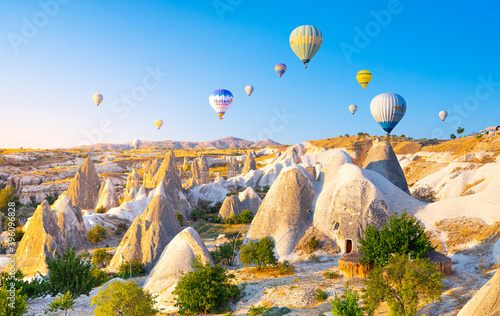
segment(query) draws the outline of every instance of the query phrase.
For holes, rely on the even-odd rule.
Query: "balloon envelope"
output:
[[[322,32],[318,28],[311,25],[303,25],[296,28],[291,32],[289,40],[291,48],[307,68],[306,64],[310,61],[320,48],[322,44],[323,38]]]
[[[245,90],[249,97],[253,92],[254,90],[254,87],[251,85],[247,85],[245,88]]]
[[[351,104],[349,107],[349,111],[354,115],[354,114],[357,110],[358,108],[355,104]]]
[[[366,88],[367,84],[371,81],[372,77],[372,73],[370,71],[366,70],[362,70],[357,73],[356,78],[357,80],[363,88],[364,89]]]
[[[387,133],[390,133],[403,117],[406,111],[406,103],[403,97],[397,94],[393,93],[383,93],[374,97],[370,104],[370,110],[373,117],[381,126]]]
[[[137,149],[141,146],[142,142],[138,139],[137,139],[133,141],[132,144],[135,149]]]
[[[444,121],[448,115],[447,111],[440,111],[439,114],[440,119],[444,122]]]
[[[99,106],[100,103],[102,102],[103,98],[102,94],[98,93],[95,93],[92,97],[93,100],[96,105]]]
[[[278,73],[280,77],[286,72],[287,68],[287,66],[283,63],[278,63],[275,67],[275,71]]]
[[[160,119],[156,119],[154,123],[158,130],[159,129],[162,127],[163,123],[164,122]]]
[[[225,113],[228,111],[232,104],[233,100],[233,96],[231,92],[225,89],[219,89],[214,91],[210,94],[209,99],[210,104],[219,116],[220,119],[222,119]]]

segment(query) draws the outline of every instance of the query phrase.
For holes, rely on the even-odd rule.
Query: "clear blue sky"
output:
[[[396,92],[407,100],[407,114],[393,132],[417,138],[447,138],[461,125],[467,134],[491,125],[500,125],[500,74],[498,24],[499,4],[493,1],[478,3],[450,1],[260,1],[238,0],[193,1],[77,1],[59,0],[23,1],[8,0],[0,2],[0,91],[0,148],[22,147],[45,148],[68,147],[97,142],[125,143],[134,139],[204,141],[230,136],[254,140],[270,138],[281,143],[288,144],[361,132],[383,136],[383,131],[370,115],[369,106],[371,99],[379,93]],[[290,48],[288,38],[293,28],[305,24],[317,26],[323,33],[323,45],[306,70]],[[234,93],[234,104],[221,122],[207,101],[210,92],[221,87]],[[373,74],[372,81],[364,91],[355,79],[356,72],[368,68]],[[287,64],[288,69],[281,80],[274,71],[274,65],[280,62]],[[104,99],[98,110],[90,98],[94,92],[103,93]],[[121,96],[133,94],[141,101],[128,106]],[[255,92],[250,98],[243,92],[247,83],[255,86]],[[441,122],[438,117],[439,110],[448,110],[448,122]],[[165,125],[159,132],[152,123],[157,118],[163,119]],[[352,102],[360,108],[353,117],[347,109]],[[148,74],[160,70],[159,84]],[[356,30],[361,30],[365,37],[362,43]],[[345,47],[352,49],[351,53],[342,52]]]

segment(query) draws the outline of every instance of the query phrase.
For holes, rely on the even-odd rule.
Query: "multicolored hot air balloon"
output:
[[[253,93],[254,89],[255,88],[251,85],[247,85],[245,88],[245,91],[248,95],[249,96]]]
[[[282,76],[286,71],[287,69],[287,66],[283,63],[279,63],[275,66],[275,70],[279,75],[281,78]]]
[[[383,93],[378,95],[373,98],[370,104],[370,110],[373,117],[381,126],[389,135],[393,129],[399,122],[403,117],[406,111],[406,103],[403,97],[397,94],[393,93]]]
[[[358,108],[355,104],[351,104],[349,107],[349,111],[354,115]]]
[[[307,68],[307,64],[313,57],[321,47],[323,41],[323,37],[322,33],[318,28],[311,25],[302,25],[293,30],[291,34],[289,39],[290,45],[292,49],[299,58],[304,64],[305,68]]]
[[[447,111],[440,111],[439,114],[440,119],[444,122],[448,115]]]
[[[229,110],[232,104],[233,100],[233,96],[231,92],[225,89],[219,89],[214,91],[210,94],[209,99],[210,104],[215,111],[216,111],[219,116],[219,119],[223,119],[224,114]]]
[[[135,139],[132,143],[133,147],[136,149],[137,149],[141,146],[142,142],[138,139]]]
[[[371,81],[372,77],[372,73],[370,71],[366,70],[362,70],[357,73],[356,78],[357,80],[363,88],[364,89],[366,88],[367,84]]]
[[[162,127],[163,123],[164,122],[160,119],[158,119],[154,121],[154,125],[156,126],[158,130]]]
[[[95,93],[92,97],[93,100],[96,105],[99,106],[100,103],[102,102],[103,98],[102,94],[98,93]]]

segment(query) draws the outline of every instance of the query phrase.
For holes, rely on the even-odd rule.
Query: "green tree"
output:
[[[92,261],[95,266],[98,267],[103,267],[107,266],[112,258],[112,255],[108,253],[107,253],[105,249],[96,249],[92,257]]]
[[[427,258],[419,258],[412,260],[407,259],[404,255],[397,254],[389,259],[387,267],[375,267],[369,274],[369,278],[366,282],[367,288],[363,297],[366,309],[369,314],[372,314],[379,305],[384,301],[388,304],[390,311],[390,315],[415,315],[419,307],[440,299],[440,295],[443,288],[442,281],[443,277],[441,273],[437,271],[435,265],[431,264]]]
[[[0,288],[0,316],[13,316],[24,315],[28,310],[28,305],[26,301],[27,299],[27,295],[22,293],[22,288],[16,289],[11,292],[7,284],[3,284]],[[14,293],[13,297],[10,293]]]
[[[464,128],[460,127],[458,127],[457,130],[457,134],[460,135],[464,132]]]
[[[127,282],[114,282],[110,284],[104,289],[98,292],[98,294],[91,299],[91,306],[97,306],[94,310],[94,316],[100,316],[116,315],[127,316],[146,316],[155,315],[159,312],[154,307],[154,299],[151,294],[143,291],[141,287],[131,280]]]
[[[69,309],[73,310],[73,306],[75,302],[75,301],[72,295],[68,290],[65,295],[58,295],[52,302],[48,304],[48,308],[46,309],[45,314],[50,313],[56,313],[59,311],[64,311],[64,315],[67,316],[68,310]]]
[[[269,237],[265,237],[256,242],[252,241],[248,244],[241,247],[240,260],[246,267],[250,264],[253,264],[257,267],[259,271],[266,267],[268,265],[273,265],[277,263],[277,260],[273,251],[274,247],[274,243]]]
[[[0,275],[0,287],[4,285],[10,286],[13,282],[16,289],[22,289],[21,293],[27,296],[27,299],[33,299],[44,296],[48,293],[49,285],[48,278],[44,276],[33,278],[29,281],[24,280],[24,275],[21,270],[18,269],[13,276],[6,272],[2,272]]]
[[[385,266],[392,255],[397,254],[411,255],[412,258],[421,258],[434,248],[431,243],[419,221],[414,217],[406,213],[404,209],[400,216],[396,213],[388,219],[388,222],[380,230],[371,225],[367,227],[364,238],[359,241],[360,245],[360,250],[364,254],[359,262],[367,264],[373,262],[378,266]]]
[[[239,216],[239,218],[241,223],[246,224],[251,223],[253,218],[253,214],[250,210],[246,209],[248,210],[243,210]]]
[[[181,277],[177,284],[173,294],[177,296],[175,306],[179,308],[179,314],[184,315],[194,315],[202,313],[217,313],[223,311],[226,307],[230,299],[239,297],[241,291],[237,286],[230,282],[235,278],[234,274],[228,274],[226,269],[218,265],[211,266],[208,262],[204,264],[200,262],[200,258],[196,258],[191,265],[194,270],[187,273],[181,272]]]
[[[49,292],[53,297],[60,293],[65,293],[69,291],[76,298],[83,294],[88,296],[94,285],[95,281],[92,275],[93,266],[90,260],[83,259],[82,255],[76,255],[74,246],[71,250],[69,246],[62,255],[56,252],[56,259],[47,259],[48,272],[47,276],[49,283]]]
[[[9,186],[4,187],[0,192],[0,212],[6,215],[8,214],[8,210],[9,206],[10,203],[14,202],[14,193],[15,193],[14,189]]]
[[[90,242],[95,243],[95,249],[97,249],[97,243],[103,240],[107,237],[107,232],[105,228],[98,223],[94,226],[93,226],[91,230],[87,231],[87,237]]]
[[[21,229],[16,229],[14,232],[14,241],[16,242],[20,242],[22,238],[24,235],[24,231]]]
[[[345,285],[343,297],[336,296],[332,302],[332,308],[331,312],[333,316],[364,316],[364,308],[360,307],[358,302],[360,298],[359,293],[355,290],[349,289],[348,282],[346,282]]]
[[[119,267],[119,274],[121,274],[124,279],[128,273],[128,277],[130,277],[130,268],[132,268],[132,275],[138,276],[144,274],[145,272],[145,265],[137,259],[132,259],[132,263],[130,266],[130,261],[122,261]]]
[[[455,134],[450,134],[450,139],[454,140],[455,139],[457,138]]]

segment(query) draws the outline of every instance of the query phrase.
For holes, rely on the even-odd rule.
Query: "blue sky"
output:
[[[69,147],[96,142],[125,143],[134,139],[204,141],[230,136],[253,140],[271,139],[286,144],[363,132],[378,136],[385,133],[370,115],[369,106],[371,99],[379,93],[394,92],[403,96],[408,104],[406,115],[392,133],[419,138],[447,138],[461,125],[467,134],[491,125],[500,125],[500,44],[496,20],[500,5],[491,1],[480,6],[468,2],[403,0],[399,1],[286,1],[281,2],[234,0],[196,1],[79,1],[59,0],[23,1],[0,1],[0,90],[0,148],[26,147],[41,148]],[[306,70],[290,48],[288,38],[293,28],[305,24],[317,26],[323,33],[323,45]],[[232,91],[235,99],[233,105],[221,122],[207,101],[210,92],[222,88]],[[364,91],[354,77],[362,68],[373,72],[373,79]],[[280,62],[287,64],[288,69],[281,80],[274,71],[274,65]],[[105,96],[99,109],[93,104],[91,97],[97,91]],[[437,118],[440,110],[449,111],[448,120],[443,123]],[[255,87],[254,95],[248,97],[243,90],[248,83]],[[352,102],[359,106],[358,112],[353,117],[347,109]],[[160,117],[165,125],[158,132],[152,123]]]

